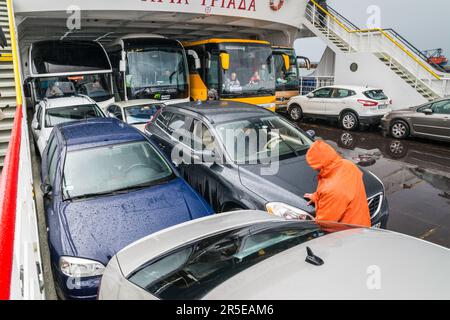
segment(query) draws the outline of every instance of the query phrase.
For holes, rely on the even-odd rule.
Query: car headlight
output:
[[[266,205],[266,209],[268,213],[277,216],[281,217],[288,220],[315,220],[315,218],[311,215],[305,211],[301,209],[293,207],[284,203],[276,202],[272,202],[267,204]]]
[[[65,275],[71,277],[87,277],[98,276],[102,275],[105,269],[104,265],[96,261],[85,259],[73,257],[61,257],[59,263],[60,271]]]

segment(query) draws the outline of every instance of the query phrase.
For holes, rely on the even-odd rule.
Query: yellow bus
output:
[[[268,41],[236,39],[209,39],[205,40],[183,43],[188,59],[190,77],[191,99],[196,100],[223,100],[243,102],[257,105],[275,111],[275,71],[271,45]]]

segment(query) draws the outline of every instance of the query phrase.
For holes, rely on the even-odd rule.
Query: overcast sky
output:
[[[381,27],[386,28],[393,28],[400,34],[420,50],[443,48],[446,56],[450,59],[450,0],[430,0],[426,1],[420,0],[328,0],[329,5],[346,17],[360,28],[366,28],[369,15],[366,11],[371,5],[375,5],[379,7],[381,11]],[[296,43],[296,49],[298,54],[309,56],[312,61],[319,61],[324,48],[324,44],[320,41],[312,40],[301,40]]]

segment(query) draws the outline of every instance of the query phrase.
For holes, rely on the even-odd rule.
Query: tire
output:
[[[291,105],[288,111],[288,114],[290,119],[295,122],[299,121],[303,118],[303,114],[302,110],[300,106],[296,104],[292,104],[294,105]]]
[[[405,121],[401,120],[394,120],[392,124],[390,130],[390,132],[391,136],[397,139],[404,139],[408,137],[410,133],[410,129],[408,124]]]
[[[350,131],[354,131],[358,129],[359,127],[359,121],[358,117],[355,112],[350,111],[346,111],[341,115],[340,122],[341,126],[346,130]]]

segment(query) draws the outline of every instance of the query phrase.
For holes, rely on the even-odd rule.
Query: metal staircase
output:
[[[325,41],[335,52],[346,54],[357,53],[371,53],[375,56],[394,73],[420,94],[424,98],[429,101],[442,97],[450,96],[450,79],[448,74],[444,73],[441,68],[429,64],[426,57],[417,49],[392,29],[381,29],[361,30],[347,19],[331,8],[325,9],[321,7],[314,0],[306,7],[304,24],[309,29],[318,37]]]
[[[16,100],[16,96],[13,59],[12,56],[11,42],[10,27],[6,0],[0,0],[0,25],[2,28],[8,41],[8,46],[3,49],[0,49],[0,95],[1,93],[0,102],[0,109],[2,110],[3,118],[0,122],[0,168],[3,167],[4,159],[7,151],[17,105]]]

